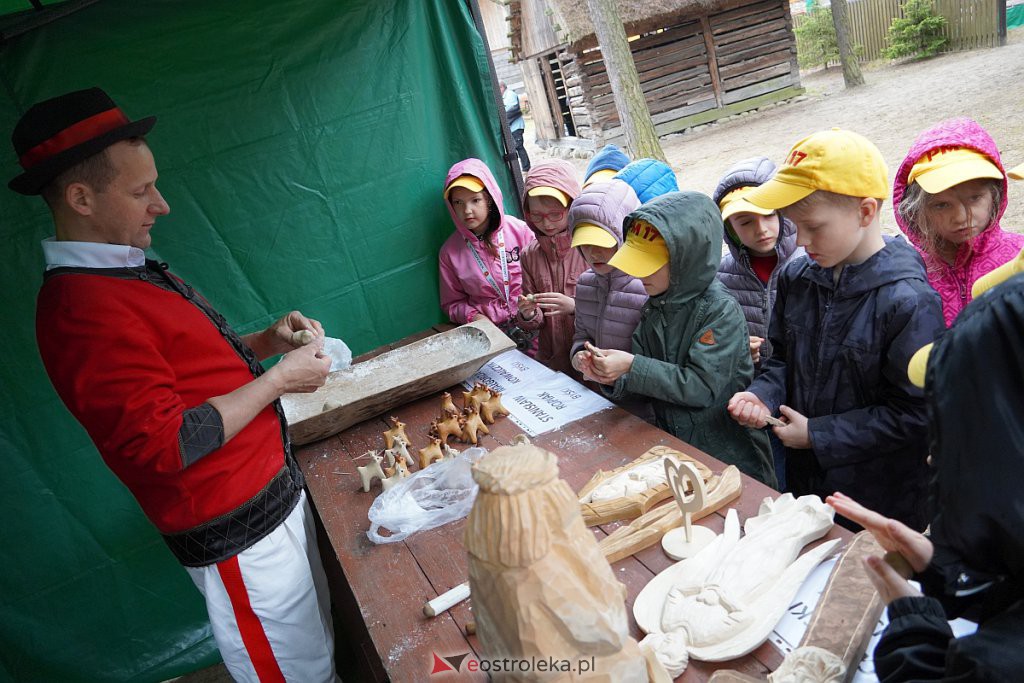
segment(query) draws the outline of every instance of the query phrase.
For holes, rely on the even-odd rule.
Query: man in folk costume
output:
[[[156,187],[157,171],[144,137],[156,123],[154,117],[131,121],[101,89],[91,88],[50,99],[30,107],[15,127],[11,140],[24,172],[8,183],[13,192],[42,196],[52,212],[56,235],[42,242],[47,271],[37,301],[36,334],[44,366],[58,394],[75,418],[85,427],[107,465],[130,490],[205,598],[216,641],[231,674],[239,681],[335,681],[329,599],[301,474],[293,457],[279,398],[286,392],[311,392],[325,382],[331,360],[321,355],[323,331],[319,323],[293,311],[263,331],[240,337],[206,300],[162,264],[145,258],[153,224],[170,209]],[[315,332],[319,342],[296,349],[291,335],[303,329]],[[284,352],[284,358],[267,372],[259,360]]]

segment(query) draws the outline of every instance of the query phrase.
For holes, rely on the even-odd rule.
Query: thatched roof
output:
[[[621,20],[626,27],[650,19],[682,14],[699,15],[712,11],[724,4],[727,0],[617,0]],[[583,0],[546,0],[552,11],[551,20],[560,36],[565,42],[575,43],[581,39],[594,33],[587,3]]]

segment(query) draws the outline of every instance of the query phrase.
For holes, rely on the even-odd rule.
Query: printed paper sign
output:
[[[553,371],[517,350],[512,350],[496,357],[482,367],[478,372],[463,383],[468,390],[476,382],[480,382],[503,394],[502,403],[510,412],[509,418],[529,435],[533,436],[560,428],[569,423],[614,405],[566,375]]]

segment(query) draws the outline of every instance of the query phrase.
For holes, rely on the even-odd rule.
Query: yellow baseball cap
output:
[[[453,188],[460,187],[470,190],[472,192],[479,192],[484,190],[484,185],[479,179],[471,175],[461,175],[456,178],[445,188],[444,195],[446,199]]]
[[[538,186],[527,191],[527,195],[533,197],[538,197],[547,196],[557,199],[564,207],[568,207],[569,203],[569,197],[563,192],[556,188],[548,186]]]
[[[1017,180],[1024,180],[1024,163],[1009,170],[1006,174],[1011,178]]]
[[[977,298],[993,288],[1017,274],[1024,273],[1024,249],[1014,259],[993,270],[976,280],[972,288],[972,297]],[[924,388],[928,360],[934,344],[928,344],[917,351],[911,359],[908,368],[908,376],[912,383],[919,387]]]
[[[603,169],[596,171],[585,180],[582,187],[586,187],[590,184],[598,182],[602,182],[610,180],[614,178],[617,172],[613,169]]]
[[[790,151],[784,164],[770,180],[753,190],[745,198],[749,202],[766,209],[780,209],[793,204],[818,190],[854,197],[868,197],[883,199],[889,196],[888,172],[883,157],[875,145],[862,136],[851,131],[834,128],[813,134],[796,143]]]
[[[942,148],[925,154],[916,162],[909,172],[907,183],[916,182],[928,193],[937,194],[955,185],[971,180],[982,178],[1002,179],[1003,175],[999,168],[986,156],[974,150],[961,147],[959,148]]]
[[[609,265],[634,277],[641,278],[646,277],[656,272],[670,261],[670,255],[666,242],[654,226],[644,220],[635,220],[631,225],[623,245],[609,261]]]
[[[775,210],[762,208],[751,203],[744,198],[755,189],[755,186],[746,186],[737,188],[731,191],[724,196],[719,203],[719,208],[721,209],[723,222],[727,220],[734,214],[744,212],[749,212],[764,216],[772,215]]]
[[[606,248],[614,248],[618,246],[617,239],[606,230],[594,224],[582,222],[577,224],[573,229],[571,246],[573,248],[585,245],[589,245]]]

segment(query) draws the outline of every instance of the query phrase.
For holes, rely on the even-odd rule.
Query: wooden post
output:
[[[614,0],[587,0],[587,3],[610,83],[616,108],[624,134],[626,146],[634,158],[652,158],[667,161],[655,131],[630,48],[628,40]]]
[[[851,42],[851,30],[849,20],[849,12],[846,0],[832,0],[831,5],[833,23],[836,31],[837,41],[843,72],[845,86],[849,88],[864,84],[864,79]]]
[[[701,27],[704,38],[713,90],[718,108],[724,105],[724,93],[721,82],[717,61],[717,56],[712,29],[710,25],[709,17],[706,13],[701,16]]]

